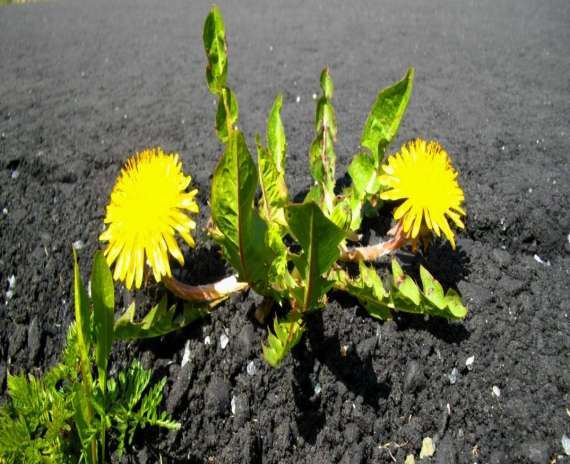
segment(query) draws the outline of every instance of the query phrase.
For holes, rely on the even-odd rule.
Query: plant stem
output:
[[[358,262],[359,261],[374,261],[399,249],[409,240],[403,230],[403,225],[400,220],[387,234],[394,237],[386,242],[382,242],[374,245],[363,247],[346,248],[342,250],[340,259],[344,261]]]
[[[163,277],[162,281],[167,288],[176,296],[187,301],[202,302],[208,302],[223,299],[229,297],[231,293],[236,293],[248,288],[248,284],[244,282],[238,282],[236,274],[211,284],[193,286],[179,281],[173,277]]]

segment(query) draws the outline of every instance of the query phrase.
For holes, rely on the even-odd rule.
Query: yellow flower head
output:
[[[431,230],[439,237],[442,230],[454,249],[455,245],[454,235],[448,223],[448,217],[460,228],[465,228],[460,216],[465,216],[465,212],[461,205],[464,199],[464,194],[457,182],[457,173],[453,167],[445,150],[435,141],[428,142],[418,139],[403,146],[400,153],[389,157],[387,164],[382,167],[384,174],[380,176],[380,180],[387,189],[379,195],[384,200],[405,200],[394,212],[394,220],[402,220],[404,233],[413,240],[417,238],[421,230]]]
[[[149,264],[157,283],[164,276],[171,276],[168,252],[183,266],[184,259],[176,240],[176,231],[190,246],[194,246],[194,241],[189,231],[195,228],[195,222],[188,216],[188,212],[197,213],[199,208],[194,199],[198,190],[186,192],[191,180],[191,176],[184,176],[178,154],[166,154],[160,147],[143,151],[128,159],[121,171],[111,194],[104,221],[108,226],[98,239],[108,243],[104,253],[110,266],[115,263],[113,279],[124,281],[129,290],[135,282],[136,288],[140,288],[143,278],[145,261]]]

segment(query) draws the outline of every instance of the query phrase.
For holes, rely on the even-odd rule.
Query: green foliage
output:
[[[379,165],[382,160],[385,150],[395,137],[411,96],[413,85],[414,69],[410,67],[403,79],[391,86],[381,91],[378,95],[369,114],[362,133],[361,144],[370,150],[375,164]]]
[[[287,210],[287,219],[290,231],[302,248],[303,253],[292,258],[299,275],[299,286],[293,290],[294,306],[305,312],[323,305],[323,297],[332,286],[332,282],[325,277],[341,253],[338,246],[345,236],[344,232],[328,219],[314,202],[298,205],[290,205]]]
[[[335,171],[336,155],[334,151],[334,145],[337,133],[336,116],[331,102],[333,95],[333,82],[327,67],[321,73],[320,81],[322,94],[317,103],[316,110],[315,127],[316,135],[309,150],[309,159],[310,171],[318,186],[319,200],[318,202],[325,214],[330,215],[334,209],[335,193],[334,195],[335,181]]]
[[[272,258],[272,252],[266,243],[267,225],[262,220],[258,212],[254,207],[254,199],[258,184],[258,174],[246,144],[244,136],[236,129],[230,134],[226,150],[219,162],[215,172],[212,184],[211,199],[212,218],[217,230],[212,235],[222,249],[225,257],[237,271],[241,280],[250,283],[252,287],[262,292],[265,285],[265,277],[269,269]]]
[[[393,311],[399,311],[424,315],[441,317],[452,320],[461,320],[466,316],[467,310],[461,302],[460,296],[451,288],[445,293],[441,285],[424,267],[420,265],[420,274],[423,290],[421,290],[411,277],[405,274],[396,259],[392,259],[392,276],[388,289],[385,288],[376,270],[363,262],[359,262],[359,274],[357,278],[351,278],[346,271],[338,270],[335,274],[335,288],[345,291],[357,298],[371,316],[383,320],[392,319]]]
[[[303,334],[302,316],[325,305],[327,292],[334,286],[355,295],[373,317],[387,319],[397,310],[457,319],[464,317],[466,312],[456,293],[451,290],[444,294],[440,284],[422,268],[420,272],[424,289],[420,290],[410,277],[403,276],[397,262],[393,263],[394,283],[386,289],[375,269],[361,263],[358,278],[351,278],[338,260],[348,240],[357,240],[363,214],[375,215],[380,204],[379,195],[383,188],[379,180],[381,165],[388,145],[394,140],[412,92],[414,71],[411,67],[402,80],[379,92],[364,126],[361,142],[366,151],[357,154],[349,164],[348,173],[353,183],[340,194],[336,194],[336,157],[334,146],[337,136],[336,114],[332,104],[334,85],[329,69],[325,67],[320,76],[321,94],[316,103],[315,136],[309,148],[309,169],[315,182],[301,205],[290,202],[285,176],[287,146],[284,125],[280,115],[284,100],[278,95],[267,117],[265,145],[256,137],[258,165],[256,169],[243,135],[237,128],[237,99],[226,84],[228,70],[224,24],[218,8],[214,7],[206,20],[204,31],[204,43],[208,60],[206,75],[210,91],[220,98],[216,120],[216,131],[225,148],[213,177],[211,193],[211,202],[213,226],[210,231],[226,259],[238,273],[240,278],[261,294],[274,299],[281,305],[290,308],[289,315],[281,320],[275,319],[273,326],[274,333],[269,332],[267,345],[263,345],[263,356],[270,365],[277,367]],[[124,334],[133,329],[133,310],[116,323],[116,332]],[[148,328],[133,332],[132,337],[153,336],[148,330],[155,325],[155,314],[151,314],[148,321],[138,324]],[[165,308],[158,312],[169,327],[171,318]],[[258,201],[254,200],[259,189],[262,193]],[[129,328],[122,332],[125,319]]]
[[[268,345],[262,345],[263,357],[273,368],[278,367],[286,356],[299,342],[305,329],[300,320],[284,320],[280,321],[275,316],[273,328],[275,333],[268,332]]]
[[[159,303],[150,309],[141,321],[135,321],[135,311],[136,307],[133,302],[122,315],[115,321],[114,328],[114,336],[116,339],[131,340],[150,338],[165,335],[184,327],[196,320],[204,317],[209,314],[214,307],[218,304],[218,300],[208,303],[186,303],[181,312],[177,312],[176,305],[168,306],[166,296],[164,296]]]
[[[136,430],[148,426],[158,426],[170,429],[179,427],[164,413],[158,413],[166,378],[154,385],[150,386],[151,372],[145,369],[136,361],[125,371],[120,371],[115,378],[107,379],[107,368],[113,338],[114,288],[109,268],[102,254],[98,253],[94,256],[91,278],[92,299],[88,296],[82,283],[76,257],[74,253],[74,285],[76,321],[69,327],[66,346],[59,363],[39,378],[31,374],[8,375],[8,400],[0,409],[0,462],[13,463],[104,463],[106,456],[105,438],[109,430],[115,430],[117,452],[122,454],[126,439],[130,444]]]

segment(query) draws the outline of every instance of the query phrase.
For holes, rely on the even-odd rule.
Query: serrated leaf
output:
[[[336,181],[335,176],[335,171],[336,155],[334,151],[334,146],[337,130],[335,113],[331,101],[333,90],[332,80],[326,67],[321,74],[321,81],[322,95],[317,102],[316,108],[315,125],[316,136],[309,149],[309,165],[311,174],[320,186],[322,194],[319,203],[323,210],[328,216],[332,213],[334,207],[335,197],[334,190]]]
[[[206,70],[206,77],[210,93],[219,94],[226,85],[227,70],[228,66],[227,57],[227,44],[226,44],[224,23],[218,6],[213,6],[205,21],[203,32],[203,38],[204,46],[208,62]]]
[[[394,288],[398,290],[398,296],[403,296],[412,302],[414,305],[419,306],[420,302],[420,291],[418,287],[411,277],[405,274],[396,259],[392,259],[392,266],[393,282]]]
[[[275,100],[268,118],[266,136],[267,148],[278,172],[279,173],[284,175],[285,171],[285,163],[287,143],[286,143],[285,132],[280,113],[282,106],[282,96],[278,95]]]
[[[298,302],[302,311],[306,311],[319,306],[323,295],[330,289],[330,283],[321,276],[329,271],[340,255],[339,245],[345,236],[345,232],[328,219],[314,202],[292,205],[287,208],[287,220],[291,233],[298,242],[303,250],[303,254],[294,259],[302,279],[303,295],[302,301]]]
[[[467,313],[467,309],[462,303],[459,295],[455,290],[450,289],[445,293],[440,283],[422,266],[420,266],[420,276],[422,283],[424,297],[444,313],[443,314],[451,313],[451,316],[456,319],[463,319]],[[444,315],[443,315],[443,317],[449,317]]]
[[[267,224],[271,227],[272,223],[285,227],[284,207],[288,204],[288,190],[286,185],[284,172],[279,172],[272,156],[267,149],[263,148],[258,140],[257,146],[259,178],[262,195],[260,202],[260,211]]]
[[[343,270],[336,270],[333,274],[336,289],[347,292],[356,297],[364,307],[372,316],[383,320],[392,318],[392,311],[398,311],[440,317],[454,320],[466,317],[467,311],[461,302],[460,296],[451,288],[445,295],[441,286],[424,268],[420,267],[423,290],[421,290],[413,280],[403,272],[402,268],[394,258],[392,265],[393,283],[389,291],[385,289],[375,269],[367,266],[364,262],[359,262],[360,275],[356,278],[352,278]]]
[[[302,337],[304,330],[304,326],[300,320],[284,320],[280,321],[275,316],[273,327],[274,333],[268,332],[268,345],[262,344],[263,357],[272,367],[277,368],[289,352],[298,344]]]
[[[193,322],[210,314],[211,312],[223,299],[207,303],[186,303],[180,313],[177,313],[175,305],[168,307],[167,302],[167,298],[165,295],[159,303],[153,307],[140,321],[135,321],[135,305],[133,302],[126,310],[114,323],[114,336],[116,339],[129,340],[133,340],[157,337],[165,335],[183,328]]]
[[[211,206],[213,222],[219,231],[214,237],[221,247],[225,257],[238,272],[240,280],[247,282],[254,287],[263,287],[270,264],[273,256],[266,243],[266,235],[267,227],[260,217],[254,207],[254,198],[258,183],[258,175],[255,165],[247,148],[243,134],[236,129],[230,135],[226,150],[217,166],[212,183],[211,198]]]
[[[352,280],[345,271],[341,270],[335,272],[335,288],[346,292],[355,297],[370,315],[381,320],[387,320],[392,319],[392,314],[390,306],[390,295],[385,289],[379,276],[374,268],[368,267],[362,260],[359,264],[359,276]]]
[[[221,89],[218,104],[216,116],[216,132],[220,140],[224,143],[226,143],[228,138],[228,126],[233,128],[237,122],[239,112],[237,99],[234,93],[228,88],[226,87]]]
[[[108,360],[112,345],[113,337],[114,305],[115,307],[114,290],[114,285],[110,269],[102,252],[98,251],[94,255],[91,277],[91,287],[93,307],[93,316],[96,348],[95,351],[96,363],[98,370],[99,378],[103,387],[106,383],[106,379]]]
[[[410,67],[403,79],[391,86],[380,91],[366,121],[361,139],[361,145],[369,149],[377,166],[381,163],[385,150],[394,138],[397,132],[412,93],[414,73],[414,69]]]

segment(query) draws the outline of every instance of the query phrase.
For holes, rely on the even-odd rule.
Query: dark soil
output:
[[[328,64],[334,80],[339,132],[337,150],[340,178],[357,149],[362,126],[378,89],[396,81],[410,64],[417,68],[414,93],[397,144],[415,136],[438,139],[451,154],[465,191],[468,221],[454,254],[447,245],[434,247],[425,258],[426,266],[447,285],[458,288],[471,313],[463,323],[405,317],[385,324],[368,317],[355,301],[334,295],[324,312],[309,319],[309,333],[279,370],[270,369],[260,358],[260,344],[267,332],[250,318],[259,298],[250,293],[231,299],[210,317],[174,335],[142,343],[118,345],[114,352],[114,368],[137,356],[159,376],[168,375],[166,407],[184,427],[176,433],[141,432],[124,462],[317,463],[402,462],[408,453],[418,455],[424,436],[436,440],[435,463],[531,463],[564,462],[561,435],[570,433],[570,291],[570,187],[570,4],[565,0],[545,2],[527,0],[435,1],[390,0],[383,2],[221,2],[230,45],[229,83],[238,94],[242,127],[252,148],[254,133],[264,131],[266,115],[278,91],[284,94],[283,116],[289,144],[288,181],[293,196],[310,187],[307,159],[320,69]],[[124,159],[141,148],[158,145],[180,154],[200,191],[198,250],[187,250],[188,265],[182,276],[192,282],[205,282],[230,273],[205,235],[211,175],[221,152],[213,131],[215,105],[205,83],[201,33],[209,2],[132,0],[110,1],[48,0],[36,4],[0,7],[0,300],[0,383],[5,390],[6,371],[40,371],[57,360],[72,316],[71,243],[81,240],[80,258],[84,276],[90,267],[108,196]],[[180,367],[185,345],[190,348],[190,363]],[[8,278],[16,278],[13,298],[8,298]],[[131,297],[118,289],[119,307]],[[228,347],[220,348],[221,334],[229,336]],[[152,290],[139,301],[159,298]],[[452,385],[449,376],[457,367],[458,379]],[[471,371],[466,366],[467,358],[474,357]]]

